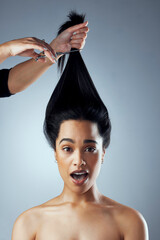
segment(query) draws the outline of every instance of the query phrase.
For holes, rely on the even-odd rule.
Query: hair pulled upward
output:
[[[100,97],[89,74],[89,73],[81,56],[80,52],[72,52],[69,56],[66,66],[60,79],[54,90],[46,108],[46,112],[44,124],[44,132],[47,139],[51,146],[55,149],[56,147],[56,139],[57,139],[61,123],[66,120],[72,119],[73,120],[88,120],[97,124],[99,132],[103,139],[103,147],[107,148],[110,142],[111,125],[107,109]],[[70,21],[68,21],[61,26],[58,33],[62,32],[67,28],[73,25],[80,23],[84,21],[84,15],[79,15],[72,11],[69,15]],[[63,68],[64,61],[60,61],[59,66]]]
[[[77,14],[76,11],[72,11],[68,14],[67,18],[68,16],[69,20],[65,22],[65,23],[60,26],[57,34],[58,35],[68,28],[70,27],[84,22],[85,16],[85,14]],[[62,73],[64,65],[65,59],[65,55],[62,56],[62,57],[58,59],[58,68],[60,71]]]

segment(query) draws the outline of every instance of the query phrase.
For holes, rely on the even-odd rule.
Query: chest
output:
[[[53,217],[49,216],[46,217],[40,226],[37,232],[37,235],[35,240],[46,240],[44,239],[51,240],[90,240],[88,239],[97,240],[121,240],[120,234],[116,223],[113,218],[109,215],[100,213],[90,212],[91,213],[79,214],[73,214],[68,213],[68,214],[65,213],[59,216],[58,215]]]

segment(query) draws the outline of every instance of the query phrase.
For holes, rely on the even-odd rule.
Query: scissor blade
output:
[[[82,49],[74,49],[76,50],[72,50],[67,52],[56,52],[57,55],[66,54],[71,54],[69,53],[80,51]]]

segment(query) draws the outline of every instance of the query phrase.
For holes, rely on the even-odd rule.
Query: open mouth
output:
[[[88,175],[90,174],[86,171],[84,170],[78,171],[78,170],[73,172],[69,175],[72,177],[72,181],[76,184],[78,185],[82,185],[84,183],[88,180]]]
[[[85,173],[75,173],[71,174],[71,177],[76,180],[82,180],[86,178],[88,174],[87,172]]]

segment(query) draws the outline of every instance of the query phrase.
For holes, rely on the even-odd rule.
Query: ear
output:
[[[103,165],[105,153],[105,148],[103,148],[102,155],[101,162]]]
[[[55,149],[54,148],[54,153],[55,161],[57,158],[57,154]]]

